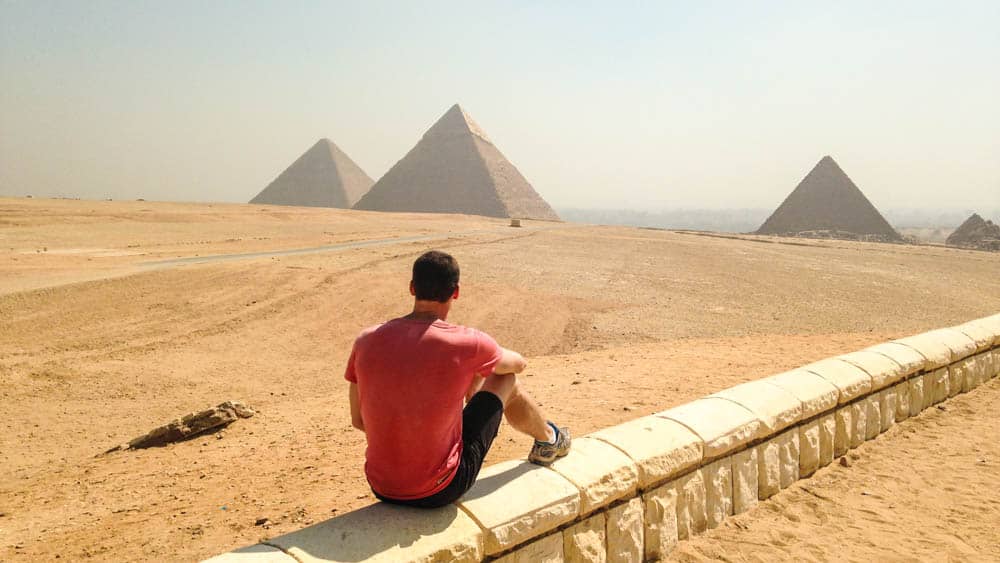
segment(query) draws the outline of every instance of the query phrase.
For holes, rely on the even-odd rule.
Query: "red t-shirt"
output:
[[[475,375],[488,376],[501,358],[503,352],[494,339],[479,330],[441,321],[396,319],[363,331],[355,341],[344,378],[358,385],[361,409],[367,440],[365,472],[372,488],[383,496],[402,500],[422,498],[440,491],[450,483],[459,464],[462,447],[462,413],[465,395]]]

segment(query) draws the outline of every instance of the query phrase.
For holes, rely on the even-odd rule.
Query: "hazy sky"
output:
[[[878,207],[1000,208],[1000,1],[740,2],[420,2],[79,1],[0,1],[0,194],[227,201],[247,201],[320,137],[330,137],[376,180],[410,149],[429,126],[456,101],[461,104],[545,198],[556,207],[671,208],[775,207],[824,153],[832,155]]]

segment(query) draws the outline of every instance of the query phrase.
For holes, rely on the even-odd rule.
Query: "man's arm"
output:
[[[352,425],[363,432],[365,431],[364,425],[362,417],[358,387],[356,383],[350,383],[349,396]]]
[[[527,365],[526,361],[519,353],[501,347],[502,353],[502,358],[496,365],[493,370],[494,373],[503,375],[510,374],[517,374],[523,372]]]

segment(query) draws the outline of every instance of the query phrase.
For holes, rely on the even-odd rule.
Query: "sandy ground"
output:
[[[429,246],[455,253],[463,268],[463,292],[451,320],[480,327],[530,358],[525,383],[554,419],[580,434],[673,406],[706,393],[870,344],[1000,311],[1000,255],[930,247],[712,236],[640,229],[526,223],[522,230],[485,218],[374,213],[256,206],[0,199],[0,430],[0,560],[113,559],[193,560],[289,531],[372,502],[361,469],[364,437],[350,428],[342,370],[352,341],[361,328],[407,312],[409,266]],[[202,409],[227,399],[244,400],[260,412],[224,431],[165,448],[94,456],[181,414]],[[450,238],[324,253],[165,267],[149,266],[163,259],[312,247],[352,241],[432,234]],[[530,443],[504,426],[488,462],[523,457]],[[921,463],[948,468],[955,461],[932,449]],[[972,506],[977,499],[962,488],[952,494],[956,507]],[[919,512],[931,509],[915,501],[896,509]],[[271,526],[254,526],[259,517],[270,518]],[[858,518],[846,504],[841,517]],[[968,511],[958,525],[980,516]]]

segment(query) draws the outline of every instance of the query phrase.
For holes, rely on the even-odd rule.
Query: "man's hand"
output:
[[[352,422],[352,426],[363,432],[365,431],[364,425],[361,413],[361,408],[357,383],[351,383],[349,390],[349,399]]]
[[[524,371],[527,366],[526,360],[518,353],[501,347],[502,353],[502,358],[493,369],[494,373],[503,375],[510,374],[518,374]]]

